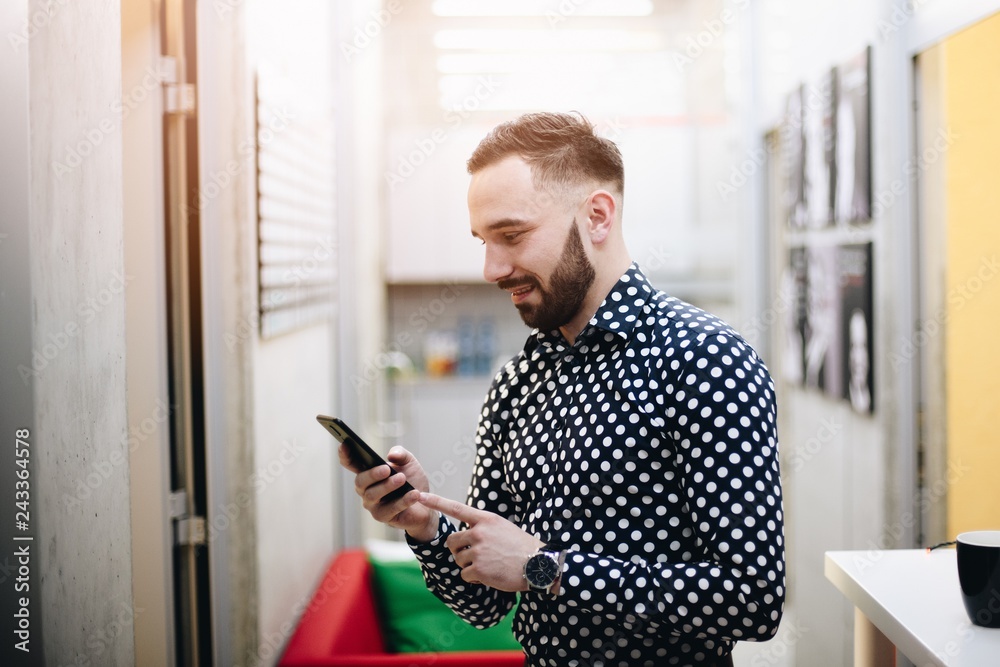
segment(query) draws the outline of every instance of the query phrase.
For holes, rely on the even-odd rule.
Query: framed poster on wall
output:
[[[833,398],[847,400],[858,413],[874,412],[874,389],[872,263],[872,243],[859,244],[810,244],[790,248],[782,287],[784,302],[788,304],[785,314],[782,354],[783,377],[788,382],[817,390]]]
[[[862,413],[874,412],[873,330],[872,243],[838,246],[838,263],[840,300],[839,307],[840,313],[839,322],[843,384],[841,397],[847,400],[855,411]]]
[[[804,179],[803,94],[804,89],[800,86],[790,93],[786,99],[786,112],[779,132],[782,160],[783,187],[781,205],[784,211],[788,227],[792,229],[800,229],[805,227],[807,219]]]
[[[838,222],[855,223],[866,222],[871,219],[871,138],[870,134],[871,116],[869,87],[870,75],[870,47],[836,68],[837,86],[837,100],[835,116],[836,139],[834,214]]]
[[[808,227],[816,229],[831,225],[834,220],[832,195],[835,175],[835,153],[834,108],[836,76],[832,69],[816,82],[806,87],[804,101],[805,182],[804,186]]]
[[[782,278],[782,300],[786,305],[782,341],[782,361],[781,365],[783,378],[794,385],[803,385],[804,375],[806,342],[808,338],[807,319],[807,271],[805,247],[790,247],[788,254],[788,266]]]
[[[806,247],[806,296],[804,368],[804,382],[805,386],[839,398],[842,385],[840,358],[841,351],[838,322],[839,314],[839,297],[837,277],[837,246],[811,244]]]

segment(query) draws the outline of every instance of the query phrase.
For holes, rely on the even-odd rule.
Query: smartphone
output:
[[[367,470],[382,465],[390,465],[349,427],[340,419],[323,415],[317,415],[316,419],[322,425],[341,443],[345,444],[348,448],[351,460],[355,467],[361,470]],[[405,482],[402,486],[383,497],[381,502],[392,502],[399,499],[414,488],[409,482]],[[399,472],[390,466],[391,476]]]

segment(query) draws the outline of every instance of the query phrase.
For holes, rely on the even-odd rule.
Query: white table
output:
[[[917,666],[966,667],[1000,666],[1000,629],[982,628],[971,623],[964,609],[958,580],[955,549],[943,548],[928,553],[924,550],[852,551],[826,552],[825,575],[855,606],[855,667],[894,665],[894,646]]]

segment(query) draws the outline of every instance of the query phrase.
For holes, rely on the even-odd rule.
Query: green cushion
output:
[[[496,626],[481,631],[466,623],[428,590],[416,558],[405,560],[368,555],[373,568],[373,590],[380,615],[387,651],[400,653],[493,650],[521,650],[520,644],[514,639],[512,631],[513,610]]]

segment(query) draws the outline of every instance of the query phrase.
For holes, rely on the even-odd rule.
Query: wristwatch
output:
[[[528,558],[524,566],[524,577],[530,590],[541,592],[550,593],[554,595],[558,594],[566,551],[551,551],[544,547]]]

